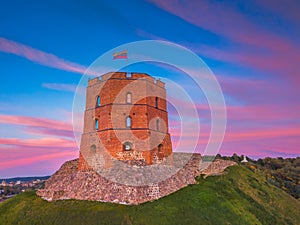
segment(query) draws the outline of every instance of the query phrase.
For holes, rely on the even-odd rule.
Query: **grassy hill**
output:
[[[186,224],[190,225],[197,224],[216,224],[220,225],[225,224],[273,224],[300,224],[300,202],[283,191],[268,183],[265,178],[258,172],[255,173],[244,167],[240,166],[234,166],[227,169],[228,174],[214,177],[202,178],[198,178],[199,184],[189,186],[173,194],[156,201],[136,206],[119,205],[110,203],[102,203],[85,201],[69,200],[60,201],[49,203],[37,197],[34,192],[26,192],[6,201],[0,205],[0,224],[7,225],[14,224],[47,225],[70,224],[74,225],[89,224],[136,224],[140,225],[145,224],[177,224],[181,225]]]

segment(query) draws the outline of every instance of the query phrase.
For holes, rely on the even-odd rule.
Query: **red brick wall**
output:
[[[132,73],[130,77],[126,77],[126,73],[121,72],[105,74],[101,77],[90,80],[87,90],[86,103],[86,108],[84,122],[84,133],[82,136],[79,163],[79,170],[83,170],[88,168],[86,161],[90,161],[93,156],[90,152],[90,146],[95,144],[98,152],[106,152],[113,157],[120,160],[125,158],[134,160],[134,158],[129,156],[128,151],[124,152],[123,144],[126,140],[132,143],[132,152],[138,151],[145,161],[149,164],[153,163],[154,153],[161,159],[172,153],[172,146],[170,136],[168,132],[168,114],[166,110],[166,91],[163,83],[146,74],[138,73]],[[126,103],[126,94],[130,92],[133,100],[131,104]],[[126,117],[131,116],[131,129],[126,128]],[[99,129],[95,131],[95,119],[99,120]],[[97,107],[97,98],[99,95],[101,99],[101,106]],[[159,129],[157,130],[156,120],[159,119]],[[158,144],[162,145],[160,153],[158,151]],[[159,101],[156,105],[156,97]],[[101,140],[102,145],[99,144]],[[85,160],[85,157],[89,159]]]

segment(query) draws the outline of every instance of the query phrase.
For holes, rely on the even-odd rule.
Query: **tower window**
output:
[[[126,94],[126,103],[132,103],[132,94],[130,92]]]
[[[159,119],[156,119],[156,129],[158,132],[159,128],[159,121],[160,123]]]
[[[99,122],[97,118],[95,121],[95,129],[98,130],[99,128]]]
[[[155,100],[155,107],[158,108],[158,97],[156,97]]]
[[[91,153],[96,153],[96,144],[95,146],[94,144],[90,146]]]
[[[131,128],[131,118],[132,117],[128,116],[126,118],[126,126],[127,128]]]
[[[159,144],[158,147],[158,152],[161,153],[162,151],[162,149],[163,145],[161,144]]]
[[[130,151],[132,148],[132,144],[129,142],[125,142],[123,145],[123,149],[126,151]]]
[[[97,98],[97,106],[101,106],[101,100],[99,95]]]

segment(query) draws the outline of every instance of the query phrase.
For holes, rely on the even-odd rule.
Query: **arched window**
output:
[[[132,95],[129,91],[126,95],[126,103],[132,103]]]
[[[123,145],[123,150],[128,151],[130,151],[132,148],[132,144],[129,142],[125,142]]]
[[[97,98],[97,106],[101,106],[101,100],[99,95]]]
[[[158,108],[158,97],[156,97],[155,100],[155,107]]]
[[[96,145],[94,144],[90,146],[90,149],[91,153],[96,153]]]
[[[158,132],[159,128],[159,121],[160,123],[159,119],[156,119],[156,129]]]
[[[98,130],[99,128],[99,123],[98,119],[95,119],[95,129]]]
[[[132,76],[131,72],[127,72],[126,74],[126,78],[131,78]]]
[[[127,128],[131,128],[131,118],[132,117],[128,116],[126,118],[126,126]]]
[[[161,144],[159,144],[158,147],[158,152],[161,153],[162,151],[162,149],[163,145]]]

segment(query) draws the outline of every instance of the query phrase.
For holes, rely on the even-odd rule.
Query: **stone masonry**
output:
[[[37,191],[37,195],[38,195],[49,201],[58,200],[70,199],[87,200],[91,200],[103,202],[112,202],[122,204],[132,204],[137,205],[148,201],[152,201],[168,195],[190,184],[195,184],[196,182],[195,177],[201,174],[209,175],[212,174],[220,173],[229,166],[237,164],[231,161],[219,160],[210,164],[205,170],[199,154],[177,153],[173,153],[174,164],[179,166],[183,158],[189,158],[188,162],[181,168],[178,168],[177,173],[162,181],[141,186],[131,186],[112,181],[102,176],[94,171],[78,171],[78,159],[64,163],[60,169],[50,178],[46,181],[45,188]],[[115,177],[119,177],[117,173]]]

